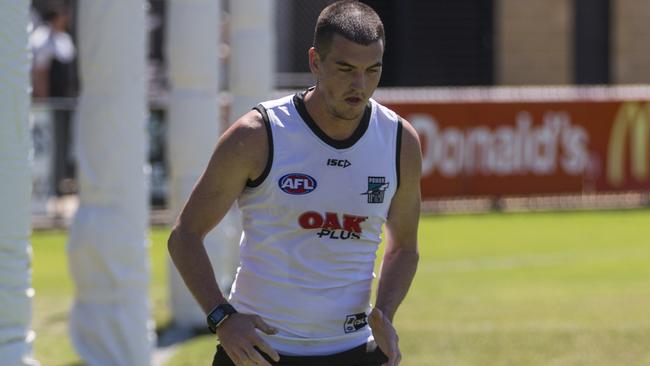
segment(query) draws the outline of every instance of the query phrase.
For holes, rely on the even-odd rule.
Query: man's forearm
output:
[[[32,96],[38,98],[44,98],[49,97],[49,68],[38,67],[34,67],[32,71],[32,85],[33,89],[32,92]]]
[[[168,241],[168,249],[173,262],[178,270],[186,285],[204,311],[207,313],[213,309],[217,304],[226,302],[226,300],[222,295],[215,278],[213,269],[203,243],[202,238],[197,235],[183,233],[177,230],[173,230]]]
[[[400,249],[386,253],[383,259],[377,293],[376,306],[392,321],[397,309],[408,292],[416,271],[419,255],[416,250],[409,250]]]

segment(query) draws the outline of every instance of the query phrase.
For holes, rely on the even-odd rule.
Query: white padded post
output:
[[[260,102],[269,99],[274,88],[275,64],[275,45],[274,10],[275,2],[266,0],[238,0],[231,2],[232,19],[231,24],[231,45],[232,53],[230,63],[230,84],[233,100],[233,104],[231,108],[231,121],[247,112]]]
[[[221,131],[220,124],[221,118],[218,89],[220,75],[218,54],[221,24],[220,0],[169,0],[168,7],[166,55],[168,62],[168,72],[171,89],[168,111],[168,145],[170,168],[170,208],[175,218],[179,214],[194,185],[206,166]],[[239,262],[238,249],[241,227],[236,211],[231,210],[217,227],[207,235],[204,242],[220,287],[224,291],[228,290]],[[174,265],[168,260],[171,305],[174,325],[185,328],[202,328],[206,326],[205,315],[185,285]]]
[[[146,66],[145,9],[142,1],[84,0],[79,2],[79,51],[82,88],[75,127],[75,142],[80,188],[80,205],[71,228],[68,249],[70,270],[76,287],[76,296],[70,316],[70,328],[72,341],[79,354],[88,365],[149,365],[154,338],[148,298],[149,268],[147,240],[149,200],[147,183],[144,171],[147,140],[145,127],[147,115],[146,92]]]
[[[31,284],[30,210],[31,183],[30,158],[31,139],[28,121],[29,105],[29,59],[27,47],[28,37],[27,32],[29,0],[6,0],[0,2],[0,112],[0,211],[0,363],[4,365],[39,365],[32,357],[32,343],[35,335],[30,329],[32,310],[32,300],[34,293]]]

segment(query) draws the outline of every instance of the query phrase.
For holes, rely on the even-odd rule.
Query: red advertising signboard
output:
[[[423,152],[422,194],[424,198],[462,196],[551,194],[637,190],[650,191],[650,102],[643,100],[624,101],[478,102],[413,102],[384,103],[412,123],[420,135]]]

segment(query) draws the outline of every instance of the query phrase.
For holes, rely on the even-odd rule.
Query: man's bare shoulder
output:
[[[268,139],[268,132],[261,114],[257,110],[252,110],[241,117],[230,126],[224,133],[220,139],[219,144],[232,153],[232,158],[236,159],[239,163],[244,164],[249,168],[249,180],[259,176],[266,166],[269,148]]]
[[[256,151],[260,151],[260,144],[266,144],[267,134],[266,128],[261,114],[257,111],[253,110],[242,116],[231,125],[222,135],[219,142],[221,144],[226,144],[241,153],[243,153],[250,149]]]
[[[252,110],[242,116],[231,125],[224,134],[223,137],[233,138],[240,140],[247,140],[266,139],[266,129],[262,115],[256,110]]]
[[[419,169],[418,164],[421,164],[421,150],[419,136],[417,132],[410,122],[403,118],[399,117],[402,123],[403,129],[401,144],[402,144],[402,149],[401,153],[402,157],[409,161],[413,161],[413,165]]]

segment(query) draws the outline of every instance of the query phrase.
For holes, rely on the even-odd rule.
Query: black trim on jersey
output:
[[[403,127],[402,118],[398,117],[397,135],[396,140],[396,166],[397,180],[397,184],[396,189],[398,189],[400,184],[400,171],[401,149],[402,131]]]
[[[264,125],[267,131],[268,147],[268,157],[265,168],[259,177],[254,180],[247,179],[246,186],[253,188],[259,186],[263,182],[270,172],[272,166],[274,146],[273,145],[273,139],[271,127],[267,111],[265,107],[261,104],[256,105],[258,106],[252,108],[261,114],[264,122]]]
[[[330,137],[324,132],[319,127],[308,113],[304,103],[304,97],[309,90],[313,89],[313,87],[306,90],[295,94],[293,100],[297,110],[300,115],[309,128],[325,143],[337,149],[345,149],[351,147],[361,138],[368,128],[372,109],[369,102],[366,108],[359,124],[351,136],[343,140],[336,140]]]

